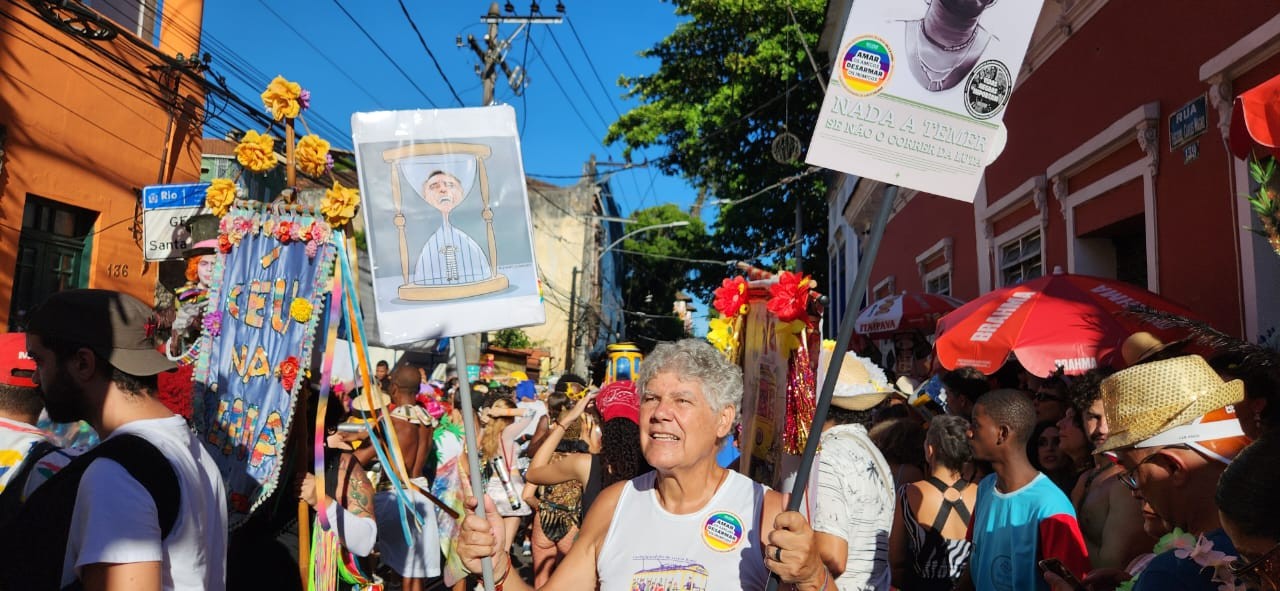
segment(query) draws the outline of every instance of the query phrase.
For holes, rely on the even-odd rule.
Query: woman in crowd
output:
[[[929,477],[901,487],[890,537],[890,561],[894,587],[916,591],[949,591],[961,575],[970,550],[966,535],[971,511],[976,501],[977,485],[961,478],[961,471],[971,455],[967,439],[968,421],[960,417],[946,415],[933,418],[925,439],[925,455],[929,469]]]
[[[1059,451],[1071,465],[1074,471],[1072,482],[1073,488],[1082,474],[1092,469],[1095,465],[1092,455],[1093,446],[1084,430],[1080,415],[1074,406],[1068,406],[1063,417],[1055,423],[1059,436]],[[1072,491],[1068,491],[1069,497]]]
[[[1246,584],[1250,590],[1267,591],[1280,591],[1280,506],[1275,501],[1276,490],[1280,490],[1280,470],[1275,469],[1280,463],[1280,438],[1273,435],[1258,440],[1241,452],[1224,471],[1219,480],[1215,500],[1218,507],[1221,523],[1240,557],[1231,567],[1232,573]]]
[[[584,509],[582,505],[583,486],[588,477],[575,470],[585,464],[589,473],[590,455],[588,443],[582,440],[584,421],[580,420],[593,395],[585,395],[575,404],[562,390],[551,394],[548,400],[549,416],[553,418],[548,434],[551,439],[549,444],[535,453],[526,476],[525,499],[537,507],[531,537],[535,586],[542,586],[549,578],[551,573],[568,552],[577,533]]]
[[[926,476],[922,468],[925,459],[923,454],[925,433],[920,423],[915,418],[896,418],[874,425],[868,432],[868,436],[879,449],[892,470],[895,490],[903,485],[921,480]]]
[[[813,531],[800,513],[782,511],[782,495],[739,474],[717,466],[716,453],[735,423],[742,396],[742,372],[706,341],[690,340],[659,344],[645,360],[637,384],[640,393],[639,440],[644,458],[655,470],[606,488],[591,507],[568,556],[548,581],[547,588],[613,591],[665,587],[678,580],[682,588],[721,589],[764,589],[770,571],[778,574],[784,584],[798,584],[806,590],[835,588],[816,550]],[[495,577],[506,591],[519,591],[529,588],[517,577],[510,577],[510,560],[501,544],[502,521],[481,519],[472,514],[465,519],[460,550],[473,573],[480,569],[480,557],[493,557]]]
[[[511,548],[521,519],[531,513],[530,507],[520,498],[525,484],[516,465],[518,444],[514,441],[533,417],[519,409],[511,398],[506,396],[493,396],[480,412],[481,436],[478,443],[487,494],[496,504],[498,513],[506,520],[506,547]]]
[[[1068,496],[1075,484],[1076,474],[1069,457],[1060,451],[1060,433],[1055,421],[1041,421],[1036,425],[1027,443],[1027,452],[1031,465],[1037,470],[1049,477]]]

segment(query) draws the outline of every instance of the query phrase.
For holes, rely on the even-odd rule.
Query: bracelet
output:
[[[514,565],[509,563],[508,568],[501,578],[494,582],[494,591],[503,591],[503,586],[507,578],[514,567]]]
[[[567,431],[567,428],[561,423],[558,420],[553,422],[554,426],[558,426],[559,427],[563,430]]]

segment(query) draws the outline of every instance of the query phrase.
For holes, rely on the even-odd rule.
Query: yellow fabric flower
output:
[[[709,321],[708,325],[710,329],[706,338],[715,347],[722,352],[727,352],[732,348],[736,341],[733,334],[733,320],[724,317],[720,317]]]
[[[206,190],[206,195],[205,206],[216,216],[221,217],[225,215],[234,201],[237,195],[237,188],[231,179],[218,178],[220,179],[214,179]]]
[[[330,143],[314,134],[308,134],[299,140],[295,153],[298,169],[307,175],[320,176],[326,171],[328,154],[330,149]]]
[[[299,100],[302,90],[300,85],[289,81],[278,75],[261,95],[265,107],[269,110],[276,121],[281,121],[286,118],[295,118],[299,115],[301,108]]]
[[[325,196],[321,203],[321,211],[329,223],[335,226],[341,226],[348,222],[355,214],[355,209],[359,202],[359,189],[345,187],[335,180],[332,188],[325,191]]]
[[[248,130],[235,150],[238,162],[243,166],[253,172],[262,173],[269,171],[276,166],[277,160],[274,151],[274,139],[268,134],[259,134],[253,130]]]
[[[290,305],[290,316],[296,321],[300,323],[305,323],[309,321],[313,312],[313,306],[307,299],[299,297],[293,299]]]

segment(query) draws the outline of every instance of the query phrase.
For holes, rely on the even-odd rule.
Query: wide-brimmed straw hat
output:
[[[853,353],[846,353],[833,393],[831,401],[832,405],[846,410],[863,411],[874,408],[891,395],[896,393],[888,382],[883,370],[874,364],[870,359],[858,356]]]
[[[1241,401],[1244,396],[1244,386],[1240,380],[1224,382],[1202,357],[1195,354],[1137,365],[1117,373],[1103,381],[1100,388],[1106,417],[1110,427],[1110,435],[1095,453],[1137,446],[1169,430],[1189,424],[1214,411]]]

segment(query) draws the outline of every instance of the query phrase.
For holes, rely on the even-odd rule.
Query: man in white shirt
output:
[[[224,590],[227,534],[227,501],[217,466],[181,416],[172,414],[156,397],[156,375],[175,367],[154,345],[155,315],[152,309],[132,296],[105,290],[72,290],[55,293],[28,315],[27,350],[36,364],[35,378],[52,421],[86,420],[103,438],[103,443],[76,459],[37,490],[0,535],[0,553],[8,564],[0,566],[0,588],[61,588],[78,583],[87,589],[146,591]]]

